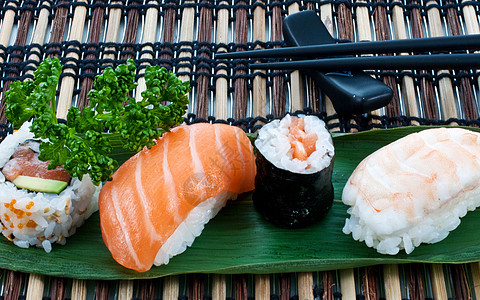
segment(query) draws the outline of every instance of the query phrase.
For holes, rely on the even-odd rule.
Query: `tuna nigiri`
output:
[[[253,190],[256,170],[252,146],[248,138],[241,129],[230,125],[200,123],[177,127],[162,136],[151,149],[144,149],[124,163],[113,175],[113,180],[106,183],[102,189],[99,198],[99,207],[102,236],[107,247],[116,261],[125,267],[142,272],[150,269],[154,265],[167,264],[171,257],[183,252],[203,230],[204,225],[225,205],[227,200],[236,198],[238,194]]]
[[[434,243],[442,240],[460,224],[460,219],[470,210],[474,210],[480,203],[480,133],[458,128],[436,128],[408,135],[378,150],[363,160],[357,167],[349,179],[343,191],[343,202],[351,207],[347,210],[351,216],[346,221],[343,231],[347,234],[351,233],[354,239],[364,241],[368,246],[376,249],[380,253],[394,255],[404,248],[407,255],[422,243]]]

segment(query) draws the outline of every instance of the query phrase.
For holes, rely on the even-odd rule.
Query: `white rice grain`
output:
[[[45,251],[45,252],[50,253],[52,249],[52,246],[50,241],[48,240],[46,240],[41,243],[41,244]]]

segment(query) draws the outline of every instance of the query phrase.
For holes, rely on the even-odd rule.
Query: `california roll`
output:
[[[98,194],[102,185],[95,186],[87,175],[81,180],[71,177],[63,168],[59,167],[49,171],[47,167],[48,162],[39,161],[38,157],[40,141],[36,140],[29,129],[31,122],[25,122],[21,128],[5,138],[0,145],[0,221],[2,228],[2,233],[6,239],[23,248],[34,246],[43,248],[47,252],[51,251],[53,243],[66,244],[66,238],[74,234],[77,228],[82,225],[89,216],[98,209]]]

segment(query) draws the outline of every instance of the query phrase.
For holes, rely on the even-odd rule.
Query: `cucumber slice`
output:
[[[16,179],[13,180],[14,185],[18,187],[18,188],[27,189],[31,191],[49,193],[59,193],[67,187],[67,182],[56,180],[46,179],[28,176],[19,175]]]

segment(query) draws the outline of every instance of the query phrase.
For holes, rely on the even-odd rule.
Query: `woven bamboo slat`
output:
[[[179,284],[178,277],[174,276],[170,276],[165,278],[163,288],[163,298],[166,299],[178,299],[179,291]]]
[[[252,93],[253,111],[253,116],[263,116],[267,114],[267,94],[266,80],[264,77],[265,72],[260,70],[253,70],[254,73],[260,73],[263,75],[258,75],[253,78],[253,89]],[[260,5],[254,9],[253,28],[253,41],[266,42],[266,32],[265,28],[266,24],[265,15],[265,9]],[[256,1],[260,4],[263,4],[263,1]],[[256,48],[260,48],[258,45]]]
[[[183,8],[180,28],[179,41],[191,41],[193,40],[195,20],[195,7],[188,7]],[[192,55],[190,51],[188,46],[184,46],[178,57],[182,60],[182,65],[188,65],[188,62]],[[191,68],[186,66],[182,66],[176,71],[180,74],[190,72]],[[190,76],[186,75],[180,75],[179,78],[184,81],[190,81]],[[190,107],[190,112],[195,107],[196,103],[192,100]],[[186,3],[194,3],[194,1],[186,1]]]
[[[449,120],[447,124],[480,125],[478,119],[480,108],[478,99],[479,81],[478,70],[366,70],[394,89],[394,98],[388,106],[370,113],[350,118],[340,118],[336,115],[331,102],[313,82],[300,71],[250,70],[245,60],[217,62],[214,57],[217,52],[282,47],[282,19],[289,14],[308,9],[317,12],[334,38],[354,41],[399,39],[480,33],[479,1],[428,0],[288,1],[268,0],[168,1],[139,0],[119,1],[87,0],[75,1],[1,1],[0,46],[1,87],[0,122],[5,122],[3,96],[12,81],[29,79],[41,60],[53,56],[58,57],[66,64],[58,92],[58,117],[65,118],[67,110],[72,104],[81,108],[89,103],[87,96],[95,75],[108,66],[115,66],[129,58],[135,59],[141,67],[138,76],[139,85],[135,92],[137,99],[145,88],[143,74],[145,65],[160,64],[178,73],[181,79],[192,82],[191,103],[188,113],[197,118],[235,121],[260,116],[255,125],[261,125],[265,118],[277,117],[289,112],[306,109],[323,117],[332,131],[350,132],[403,125],[431,124]],[[270,274],[193,274],[172,276],[151,280],[100,281],[64,278],[0,270],[0,295],[5,299],[91,299],[234,299],[379,299],[476,299],[480,293],[480,268],[478,262],[463,265],[419,264],[374,266],[331,271]]]
[[[305,107],[305,99],[304,90],[303,77],[300,71],[296,70],[291,73],[290,76],[290,107],[289,111],[294,112],[298,110],[303,110]],[[300,11],[299,5],[296,2],[288,7],[288,14],[292,14],[296,13]]]
[[[356,15],[356,33],[358,37],[358,41],[373,41],[372,36],[371,29],[372,27],[370,18],[370,14],[368,10],[367,6],[359,5],[356,9],[355,13]],[[372,115],[379,115],[381,114],[379,110],[376,110],[371,112]],[[359,3],[367,3],[363,0],[359,0]],[[381,23],[376,25],[381,26]]]
[[[87,295],[86,281],[85,280],[81,280],[75,279],[77,280],[73,280],[72,285],[71,295],[72,295],[71,299],[80,300],[86,299]]]
[[[312,273],[308,273],[304,272],[306,273],[298,273],[298,289],[299,299],[303,300],[307,300],[314,299],[313,290],[313,277]]]
[[[226,297],[226,286],[225,275],[219,274],[214,274],[212,280],[212,299],[214,300],[225,299]]]
[[[441,264],[432,264],[430,265],[432,277],[432,286],[433,294],[436,299],[447,299],[446,286],[445,287],[444,274],[443,269]]]
[[[15,12],[14,8],[16,7],[16,3],[10,3],[9,7],[8,8],[4,14],[2,22],[2,26],[0,30],[0,45],[4,46],[4,47],[8,46],[8,45],[12,31],[15,19]],[[2,57],[2,61],[3,63],[3,59]]]
[[[118,41],[120,27],[122,15],[122,10],[118,7],[114,7],[109,10],[108,15],[108,20],[106,32],[105,37],[105,43],[114,43]],[[115,53],[115,49],[112,47],[106,47],[104,56],[105,60],[113,60],[116,58]],[[120,5],[122,1],[112,1],[112,4],[116,5]]]
[[[62,81],[60,87],[60,93],[58,98],[57,111],[57,117],[62,119],[66,119],[68,109],[72,106],[73,91],[75,87],[76,82],[74,76],[65,76]],[[82,42],[83,33],[87,11],[87,7],[80,5],[75,8],[73,19],[70,28],[69,36],[68,40],[73,41]],[[80,57],[76,52],[72,51],[67,55],[67,59],[77,60],[78,61]],[[74,69],[66,68],[63,73],[71,73],[75,75]],[[80,3],[86,3],[86,1],[77,1]]]
[[[352,269],[342,269],[344,270],[340,270],[340,287],[342,292],[342,296],[343,296],[347,299],[352,299],[357,296],[356,295],[355,285],[354,270]]]
[[[229,117],[228,108],[228,81],[226,78],[227,72],[225,64],[220,64],[216,75],[218,76],[215,83],[216,88],[215,91],[215,101],[214,114],[217,118],[222,119],[226,119]],[[222,45],[228,44],[229,12],[228,8],[224,8],[218,10],[217,16],[216,39],[217,44]],[[219,47],[219,51],[226,52],[227,48],[223,47]],[[228,2],[224,1],[219,4],[226,5]]]
[[[263,274],[261,275],[256,275],[255,278],[255,298],[258,299],[270,299],[271,294],[270,291],[270,276],[268,275]]]
[[[30,274],[29,277],[27,289],[26,298],[28,300],[38,299],[39,295],[43,295],[44,285],[44,276],[36,274]]]
[[[118,298],[119,300],[123,300],[132,299],[133,293],[133,281],[129,280],[120,280],[118,284]]]
[[[458,114],[457,111],[454,98],[451,80],[447,77],[444,77],[439,80],[439,88],[440,104],[442,108],[443,114],[443,119],[456,118]],[[443,36],[442,22],[440,17],[440,13],[438,9],[433,6],[438,3],[435,1],[430,1],[426,3],[432,7],[427,10],[429,29],[432,37],[436,37]],[[442,70],[438,73],[443,73],[448,72],[447,70]]]
[[[398,270],[398,266],[396,265],[384,265],[383,269],[384,273],[385,286],[386,294],[386,299],[401,299],[401,292],[399,275]]]
[[[143,44],[148,44],[141,50],[143,52],[139,59],[146,60],[150,60],[154,57],[152,56],[153,48],[149,45],[154,43],[156,39],[157,26],[158,16],[158,9],[152,6],[147,9],[145,16],[145,19],[143,23],[143,31],[141,36]],[[141,93],[146,90],[145,80],[144,77],[140,77],[138,81],[138,85],[135,92],[136,101],[142,100]],[[144,73],[145,69],[141,68],[140,74]],[[151,3],[154,5],[159,4],[156,2]]]
[[[472,263],[471,262],[471,267],[473,282],[473,286],[474,292],[475,295],[480,295],[480,263],[476,262]]]
[[[382,0],[378,0],[375,2],[378,6],[374,7],[373,15],[373,19],[375,31],[375,36],[376,40],[390,40],[391,38],[390,26],[389,18],[387,14],[386,3]],[[396,83],[396,77],[392,75],[385,75],[382,79],[383,82],[392,89],[393,93],[393,98],[391,102],[386,106],[386,114],[392,116],[401,114],[401,107],[398,89]]]
[[[43,45],[45,40],[48,24],[48,19],[50,14],[48,8],[51,5],[45,1],[46,7],[40,10],[39,16],[36,22],[34,32],[31,43],[33,45]],[[41,58],[36,52],[32,52],[32,53],[28,58],[28,60],[32,60],[36,62],[40,62]],[[26,74],[32,74],[34,69],[34,63],[33,63],[27,67]],[[41,49],[36,47],[36,51],[40,52]]]
[[[420,117],[419,105],[417,99],[416,94],[416,90],[414,80],[411,76],[404,76],[402,80],[401,88],[402,94],[404,110],[406,115],[412,117]],[[395,39],[408,39],[407,30],[405,22],[404,12],[401,6],[401,2],[397,0],[393,2],[396,4],[393,8],[392,16],[393,22],[393,26],[395,35]],[[404,55],[408,55],[406,52]]]

